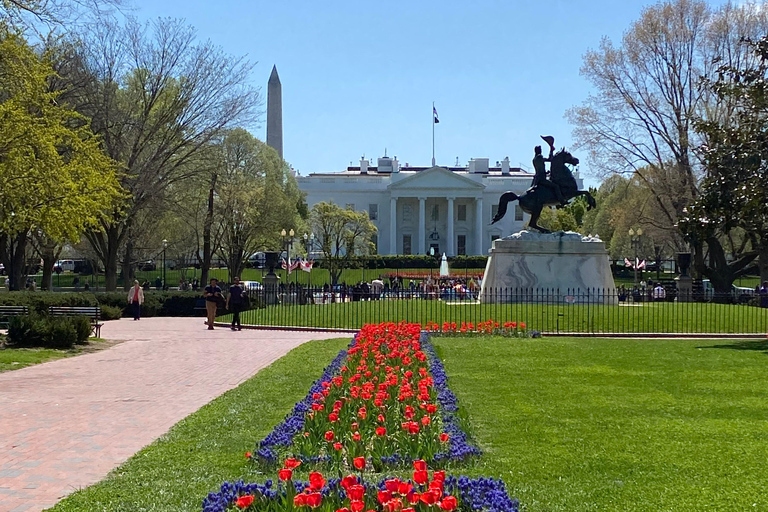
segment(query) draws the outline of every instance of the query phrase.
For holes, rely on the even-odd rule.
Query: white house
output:
[[[315,173],[297,178],[299,187],[305,194],[309,208],[322,201],[331,202],[359,211],[367,211],[378,230],[375,242],[378,254],[427,254],[433,246],[436,254],[459,255],[486,255],[493,240],[521,230],[529,218],[514,202],[503,220],[493,225],[489,225],[497,210],[501,194],[510,190],[520,195],[530,187],[534,175],[517,168],[510,168],[508,158],[491,168],[487,158],[472,159],[466,167],[400,167],[397,158],[378,158],[378,166],[372,167],[367,159],[361,159],[359,167],[350,167],[345,171],[334,173]],[[583,184],[575,173],[580,188]]]

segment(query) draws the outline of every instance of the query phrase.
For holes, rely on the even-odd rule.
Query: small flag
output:
[[[646,266],[646,260],[642,260],[637,263],[637,269],[644,269]]]
[[[433,112],[434,122],[435,124],[439,123],[439,121],[438,114],[436,109],[433,104]]]
[[[300,265],[300,269],[306,272],[311,272],[313,265],[313,260],[303,260]]]
[[[625,267],[632,268],[633,266],[632,262],[627,258],[625,256],[624,264],[625,262]]]

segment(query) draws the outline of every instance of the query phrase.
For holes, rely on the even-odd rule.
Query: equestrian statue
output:
[[[588,211],[596,206],[595,198],[587,191],[579,190],[576,181],[567,165],[578,165],[579,160],[568,152],[564,148],[555,154],[553,136],[541,136],[543,140],[548,143],[550,150],[548,158],[543,158],[541,146],[534,147],[535,155],[533,161],[535,175],[530,188],[520,196],[510,191],[503,194],[500,199],[497,213],[493,219],[491,224],[498,222],[505,216],[510,201],[518,200],[522,210],[531,215],[528,228],[544,233],[550,233],[547,229],[538,226],[537,222],[544,207],[551,206],[561,207],[566,205],[569,200],[579,196],[586,196]],[[547,176],[545,162],[550,162],[549,180]]]

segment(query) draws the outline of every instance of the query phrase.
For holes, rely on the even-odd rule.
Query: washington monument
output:
[[[281,84],[276,67],[274,65],[268,83],[267,116],[267,144],[276,150],[281,158],[283,158],[283,139],[282,116],[282,101]]]

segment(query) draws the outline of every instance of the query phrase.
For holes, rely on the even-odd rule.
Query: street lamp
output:
[[[165,239],[162,240],[163,254],[163,262],[162,260],[163,270],[162,274],[163,276],[163,290],[167,290],[166,271],[166,250],[168,245],[168,241]]]
[[[287,270],[290,275],[290,257],[291,251],[294,241],[294,236],[295,234],[294,229],[290,229],[290,230],[286,235],[286,231],[284,228],[281,232],[281,236],[283,239],[283,245],[286,252],[287,264]]]
[[[641,237],[643,233],[642,228],[638,228],[635,232],[631,227],[628,232],[631,239],[631,244],[634,250],[634,287],[637,288],[638,286],[638,274],[637,270],[638,264],[638,252],[640,247]]]

